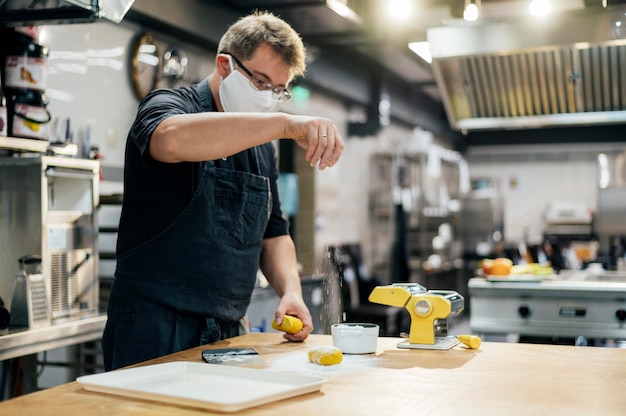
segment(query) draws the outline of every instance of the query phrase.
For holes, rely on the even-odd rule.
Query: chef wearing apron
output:
[[[303,341],[313,329],[311,316],[302,298],[294,247],[280,206],[276,152],[272,140],[290,137],[306,150],[306,159],[321,170],[335,165],[343,150],[343,139],[328,119],[272,113],[274,105],[290,97],[285,85],[304,70],[304,49],[298,35],[282,20],[268,13],[256,12],[232,24],[220,43],[215,72],[200,83],[186,87],[153,91],[141,102],[126,144],[123,203],[118,236],[116,273],[108,304],[108,318],[102,341],[106,371],[238,335],[247,329],[241,327],[260,268],[281,299],[275,313],[278,323],[286,313],[303,320],[304,328],[297,334],[284,334],[289,341]],[[247,38],[242,47],[236,43]]]

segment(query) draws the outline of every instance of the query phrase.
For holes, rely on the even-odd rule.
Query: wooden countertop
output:
[[[271,370],[323,376],[329,380],[321,386],[321,391],[259,406],[237,413],[244,415],[414,415],[521,415],[621,415],[626,414],[626,349],[484,342],[479,350],[470,350],[461,345],[447,351],[397,349],[398,338],[379,338],[377,353],[365,355],[345,355],[342,364],[326,367],[308,363],[307,352],[313,345],[332,345],[331,335],[312,335],[303,343],[288,343],[277,333],[253,333],[142,363],[153,364],[179,360],[202,362],[201,351],[208,348],[255,347],[265,362],[260,368]],[[213,414],[203,409],[179,406],[86,391],[76,381],[0,403],[0,415],[66,416],[72,414],[105,415],[200,415]]]

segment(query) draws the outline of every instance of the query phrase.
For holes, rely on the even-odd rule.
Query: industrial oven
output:
[[[626,340],[626,273],[604,271],[597,273],[585,271],[562,271],[559,275],[528,278],[519,278],[511,277],[491,281],[487,278],[478,277],[470,279],[468,285],[472,307],[470,311],[470,327],[473,332],[484,334],[510,333],[528,336],[545,337],[592,338],[603,339]]]

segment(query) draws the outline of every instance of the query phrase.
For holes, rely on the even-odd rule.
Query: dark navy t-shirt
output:
[[[161,163],[151,158],[148,151],[150,137],[159,124],[168,117],[173,115],[214,111],[213,101],[208,84],[208,78],[198,84],[177,89],[163,89],[150,92],[139,105],[137,116],[127,138],[124,171],[124,197],[118,235],[117,250],[121,253],[142,243],[158,234],[178,216],[193,196],[202,170],[202,162]],[[215,164],[218,168],[249,172],[269,178],[272,197],[272,211],[265,230],[264,239],[288,234],[288,223],[282,212],[277,186],[278,174],[276,150],[271,142],[256,147],[258,158],[258,167],[253,149],[246,150],[225,159],[216,160]]]

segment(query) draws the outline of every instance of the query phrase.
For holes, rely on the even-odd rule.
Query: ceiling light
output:
[[[479,13],[479,9],[478,4],[475,2],[480,0],[466,0],[466,5],[464,10],[463,15],[464,20],[469,21],[475,21],[478,19]]]
[[[393,19],[398,20],[407,20],[411,16],[412,12],[412,0],[387,0],[387,12]]]
[[[409,48],[421,58],[428,63],[432,63],[432,57],[430,47],[430,43],[426,41],[420,42],[410,42],[408,45]]]
[[[548,15],[551,10],[551,3],[547,0],[532,0],[529,5],[529,10],[532,15],[542,17]]]

